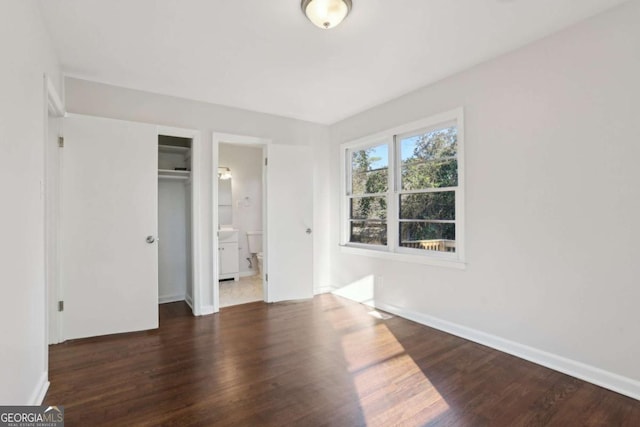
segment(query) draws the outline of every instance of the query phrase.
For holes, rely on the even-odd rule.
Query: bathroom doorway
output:
[[[258,301],[267,301],[266,275],[263,248],[266,248],[266,220],[265,216],[266,186],[266,176],[264,168],[266,157],[266,142],[253,138],[220,138],[214,146],[215,151],[217,146],[217,157],[214,152],[214,171],[217,171],[217,200],[213,203],[216,211],[217,225],[217,279],[214,288],[215,309]]]

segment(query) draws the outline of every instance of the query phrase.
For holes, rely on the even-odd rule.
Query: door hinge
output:
[[[64,301],[58,301],[58,312],[60,312],[64,311]]]
[[[265,274],[265,281],[269,282],[268,281],[268,274]]]
[[[58,137],[58,145],[60,148],[64,147],[64,137]]]
[[[264,163],[266,167],[268,164],[268,158],[265,157],[265,163]]]

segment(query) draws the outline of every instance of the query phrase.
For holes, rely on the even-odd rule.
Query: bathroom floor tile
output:
[[[238,282],[232,280],[219,282],[220,286],[220,308],[225,307],[263,300],[263,287],[262,278],[258,275],[253,276],[243,277],[242,276]]]

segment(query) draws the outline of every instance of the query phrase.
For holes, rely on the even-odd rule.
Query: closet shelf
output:
[[[159,169],[158,172],[158,177],[164,179],[184,179],[186,180],[190,178],[190,171],[176,170],[163,169]]]
[[[185,155],[189,153],[190,149],[189,147],[174,146],[168,145],[163,145],[159,144],[158,147],[159,152],[170,153],[185,154]]]

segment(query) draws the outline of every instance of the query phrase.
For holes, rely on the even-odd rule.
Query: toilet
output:
[[[247,234],[249,252],[252,258],[252,262],[256,261],[257,270],[257,274],[261,276],[263,269],[263,263],[262,240],[262,231],[248,231]]]

